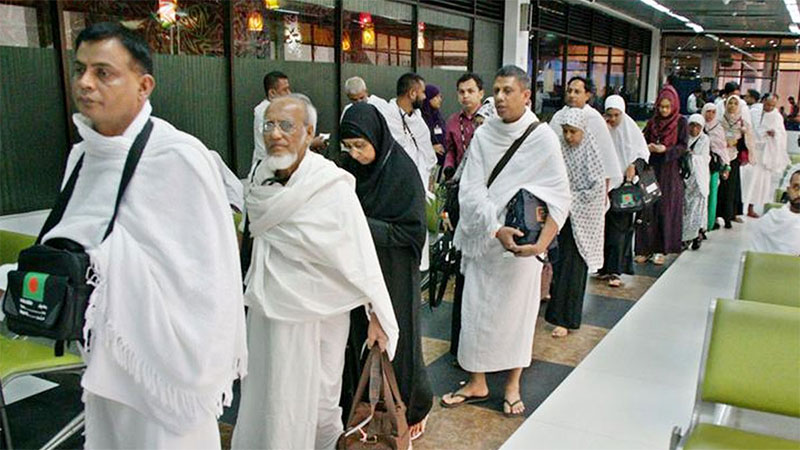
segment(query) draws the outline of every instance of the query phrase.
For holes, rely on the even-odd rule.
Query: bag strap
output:
[[[348,417],[347,426],[350,426],[354,417],[357,404],[361,401],[368,382],[370,381],[370,372],[375,355],[375,351],[370,351],[364,365],[354,397]]]
[[[111,220],[103,237],[103,241],[113,230],[114,221],[117,215],[122,196],[131,178],[145,146],[148,140],[153,127],[152,121],[148,120],[141,132],[136,137],[128,153],[123,171],[121,180],[116,199],[114,211]],[[58,224],[61,220],[74,190],[80,170],[84,161],[85,153],[80,157],[63,189],[59,193],[54,206],[47,218],[36,240],[36,244],[40,244],[43,237]]]
[[[141,132],[136,137],[128,153],[122,175],[115,203],[114,211],[106,231],[103,237],[103,241],[110,235],[113,230],[115,222],[123,195],[131,179],[140,159],[146,144],[149,139],[153,126],[152,120],[148,120]]]
[[[493,169],[487,183],[487,188],[491,186],[494,181],[507,164],[511,158],[516,152],[525,140],[541,123],[539,120],[529,125],[523,134],[516,140],[512,144],[500,160]]]

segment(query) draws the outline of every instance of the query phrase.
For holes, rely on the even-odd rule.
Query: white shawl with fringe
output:
[[[77,114],[72,118],[83,140],[70,152],[66,180],[81,154],[85,156],[72,199],[61,222],[44,238],[61,237],[73,239],[86,247],[95,270],[94,289],[86,315],[84,337],[92,330],[91,344],[84,355],[88,365],[82,384],[88,391],[124,403],[157,420],[175,433],[184,433],[213,414],[217,418],[232,399],[232,382],[246,374],[247,355],[244,324],[244,313],[236,237],[222,179],[211,154],[199,140],[152,116],[154,128],[122,201],[112,235],[100,243],[112,212],[124,162],[134,138],[150,117],[151,108],[148,102],[123,135],[108,137],[96,133],[87,117]]]
[[[478,258],[485,254],[494,240],[493,233],[504,224],[507,204],[519,189],[526,189],[547,204],[550,215],[561,229],[568,216],[571,196],[567,171],[561,152],[559,139],[549,126],[541,124],[526,139],[494,182],[490,188],[485,187],[491,171],[511,145],[537,118],[529,109],[514,123],[505,123],[498,117],[490,119],[477,129],[470,145],[468,158],[459,186],[460,219],[455,233],[454,242],[466,258]]]
[[[256,171],[246,199],[246,206],[250,221],[250,231],[254,239],[251,265],[245,279],[246,286],[245,301],[248,306],[259,309],[270,319],[296,322],[320,320],[349,311],[363,305],[372,307],[389,339],[389,355],[393,358],[399,331],[365,215],[355,193],[355,178],[318,154],[306,150],[304,158],[285,186],[278,183],[261,185],[263,181],[274,175],[263,163]]]

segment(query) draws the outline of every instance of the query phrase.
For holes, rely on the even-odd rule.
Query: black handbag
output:
[[[3,300],[3,309],[8,327],[12,332],[22,335],[43,337],[56,340],[56,356],[63,354],[65,341],[82,341],[82,335],[85,310],[94,287],[89,281],[93,276],[90,259],[82,245],[67,238],[54,238],[42,243],[42,238],[61,220],[74,189],[85,154],[78,161],[46,221],[34,245],[19,252],[18,269],[8,273],[8,289]],[[103,237],[103,241],[111,234],[123,194],[131,179],[153,127],[152,121],[148,121],[133,143],[127,155],[117,195],[113,214]]]
[[[661,198],[662,194],[653,168],[641,158],[635,161],[634,163],[639,180],[636,184],[642,191],[645,206],[649,206]]]
[[[626,181],[625,183],[609,192],[610,204],[611,211],[616,212],[622,212],[627,213],[638,212],[644,209],[645,205],[643,192],[640,187]]]
[[[711,158],[709,164],[709,169],[711,173],[721,172],[724,167],[721,157],[717,153],[710,153]]]

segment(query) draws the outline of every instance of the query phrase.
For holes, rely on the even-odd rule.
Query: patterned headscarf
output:
[[[680,103],[678,94],[674,87],[670,85],[666,85],[661,90],[656,101],[656,109],[653,116],[648,122],[644,132],[647,142],[652,143],[657,142],[669,148],[676,144],[678,140],[678,125],[680,117]],[[666,117],[661,116],[658,107],[664,99],[668,100],[672,106],[670,114]]]
[[[599,269],[603,264],[603,245],[605,202],[606,194],[605,177],[600,150],[594,135],[588,128],[586,116],[582,108],[570,108],[563,113],[560,124],[574,127],[582,130],[584,134],[582,141],[575,147],[569,146],[563,137],[563,133],[559,134],[572,194],[572,203],[570,209],[570,218],[576,243],[582,257],[591,271]]]

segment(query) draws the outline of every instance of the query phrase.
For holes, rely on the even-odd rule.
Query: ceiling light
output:
[[[692,49],[696,49],[697,47],[695,44],[692,48]]]
[[[769,43],[770,44],[772,44],[776,42],[774,40],[770,40]]]
[[[688,27],[692,29],[698,33],[704,31],[703,27],[693,22],[688,18],[684,16],[672,12],[669,8],[662,5],[654,0],[639,0],[640,2],[657,10],[667,15],[684,23]],[[784,0],[787,1],[796,1],[794,0]]]

